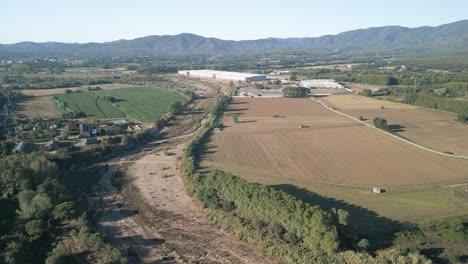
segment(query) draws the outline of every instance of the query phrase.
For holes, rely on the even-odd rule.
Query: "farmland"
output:
[[[117,89],[101,90],[93,92],[76,93],[64,94],[55,96],[59,102],[64,103],[67,110],[77,112],[84,112],[89,118],[121,118],[126,117],[135,119],[144,122],[152,122],[156,117],[164,115],[168,110],[169,106],[174,102],[183,100],[184,96],[174,92],[158,88],[144,87],[132,87],[134,88]],[[113,97],[113,103],[105,99],[109,97]]]
[[[16,104],[16,110],[17,114],[21,117],[33,118],[38,117],[60,117],[61,115],[60,111],[57,108],[54,102],[47,96],[28,96],[20,99]]]
[[[342,112],[357,118],[360,116],[364,117],[368,123],[372,123],[372,118],[379,117],[387,119],[389,124],[397,128],[398,133],[416,143],[437,151],[453,153],[457,155],[461,155],[468,156],[468,126],[455,121],[456,114],[449,112],[381,100],[361,96],[351,95],[344,96],[333,96],[321,99],[326,103]]]
[[[204,154],[204,164],[225,169],[247,179],[276,187],[290,192],[295,195],[302,194],[323,201],[323,206],[352,207],[367,211],[393,221],[417,221],[468,212],[468,203],[466,199],[457,195],[453,189],[440,187],[446,185],[466,182],[468,178],[468,161],[440,156],[417,148],[328,110],[308,99],[287,99],[281,98],[269,99],[235,98],[223,117],[224,131],[213,134]],[[373,186],[383,187],[387,192],[377,196],[370,191]],[[234,123],[230,114],[239,114],[239,123]],[[301,124],[305,128],[297,128]]]

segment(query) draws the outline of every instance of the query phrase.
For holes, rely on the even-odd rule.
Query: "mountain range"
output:
[[[14,44],[6,44],[0,45],[0,58],[27,57],[69,57],[114,56],[148,56],[159,57],[200,55],[204,56],[221,55],[236,55],[256,53],[300,51],[310,52],[341,53],[379,52],[396,53],[417,53],[421,54],[439,52],[468,52],[468,19],[434,27],[427,26],[415,28],[410,28],[398,26],[390,26],[353,30],[334,35],[327,35],[319,37],[305,38],[272,38],[236,41],[211,38],[185,33],[177,35],[149,36],[128,40],[120,40],[102,43],[87,43],[83,44],[54,42],[35,43],[31,42],[22,42]]]

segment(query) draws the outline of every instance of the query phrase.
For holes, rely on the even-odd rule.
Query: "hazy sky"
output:
[[[130,39],[150,35],[172,35],[186,32],[211,37],[236,40],[272,37],[312,37],[343,32],[348,30],[389,25],[400,25],[410,27],[415,27],[427,25],[434,26],[468,18],[468,0],[318,0],[268,0],[238,0],[234,1],[212,0],[162,0],[0,0],[0,43],[13,43],[23,41],[101,42],[122,39]]]

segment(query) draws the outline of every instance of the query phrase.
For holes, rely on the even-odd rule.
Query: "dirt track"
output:
[[[178,157],[186,143],[182,143],[170,149],[171,155],[165,156],[165,147],[160,148],[156,147],[155,152],[149,151],[143,155],[139,154],[133,161],[126,158],[115,160],[110,164],[109,171],[101,179],[98,192],[101,199],[98,204],[100,211],[99,226],[101,231],[109,235],[114,245],[124,252],[129,252],[133,263],[271,263],[272,260],[258,252],[252,247],[242,242],[238,241],[235,237],[220,230],[206,219],[200,207],[187,195],[177,167]],[[120,190],[113,186],[113,175],[118,171],[123,169],[124,175],[118,176],[125,180]]]
[[[454,153],[455,155],[468,156],[468,126],[455,121],[456,117],[455,113],[433,109],[398,103],[355,95],[328,96],[322,100],[328,105],[335,107],[341,112],[356,118],[363,116],[368,124],[372,124],[374,118],[379,117],[387,119],[390,125],[397,127],[398,133],[416,143],[437,151]],[[380,109],[382,105],[385,109]]]
[[[202,208],[186,193],[178,167],[179,159],[185,145],[193,134],[197,127],[192,123],[202,123],[201,115],[187,115],[178,118],[172,128],[167,131],[169,138],[148,145],[130,155],[115,159],[109,162],[109,171],[101,178],[96,191],[95,207],[99,215],[97,222],[100,230],[110,237],[111,242],[123,252],[127,252],[131,263],[275,263],[272,259],[264,255],[248,244],[238,241],[235,237],[220,230],[205,218]],[[203,99],[190,105],[188,112],[204,112],[208,100],[212,100],[212,95],[203,90]]]

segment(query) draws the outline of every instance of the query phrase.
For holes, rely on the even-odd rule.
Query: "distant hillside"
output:
[[[435,27],[408,28],[397,26],[391,26],[362,29],[344,32],[336,35],[329,35],[313,38],[272,38],[255,40],[235,41],[204,37],[186,33],[173,36],[150,36],[129,40],[121,40],[104,43],[97,43],[75,44],[52,42],[41,43],[25,42],[13,44],[0,45],[0,58],[16,57],[85,56],[157,56],[224,55],[236,55],[240,54],[303,50],[312,52],[317,49],[326,52],[342,53],[372,51],[379,52],[394,52],[403,53],[407,52],[420,53],[456,51],[468,51],[468,19]]]

